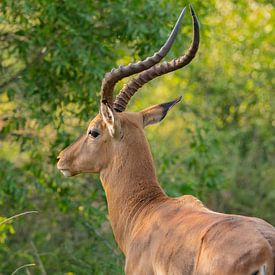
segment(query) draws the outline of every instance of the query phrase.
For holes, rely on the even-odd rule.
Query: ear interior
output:
[[[100,106],[100,113],[102,117],[104,122],[106,125],[111,136],[114,137],[115,133],[115,118],[113,110],[109,107],[107,103],[103,102],[102,102]]]
[[[115,137],[119,135],[120,133],[120,123],[118,119],[116,117],[114,110],[109,106],[107,102],[102,102],[100,106],[100,113],[102,117],[104,122],[106,125],[110,135],[113,137]]]
[[[161,121],[167,114],[170,109],[177,103],[182,99],[181,95],[180,97],[172,101],[156,105],[144,110],[141,112],[143,116],[143,126],[145,127],[152,124],[155,124]]]

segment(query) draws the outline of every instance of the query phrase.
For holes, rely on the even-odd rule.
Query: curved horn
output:
[[[132,79],[129,83],[124,86],[116,98],[114,105],[114,109],[118,112],[123,112],[131,98],[135,93],[138,89],[151,80],[157,77],[170,72],[174,71],[183,67],[190,63],[195,56],[199,46],[199,39],[200,41],[199,32],[199,26],[197,18],[193,9],[190,4],[190,10],[192,15],[193,23],[193,32],[194,32],[192,44],[186,53],[182,56],[176,59],[174,59],[168,62],[164,62],[160,64],[155,65],[152,67],[142,72],[136,77]]]
[[[106,74],[102,82],[101,89],[101,102],[107,102],[109,106],[113,107],[113,90],[116,83],[120,80],[131,75],[141,72],[148,69],[158,63],[159,63],[162,58],[168,53],[175,39],[181,22],[185,13],[185,7],[184,7],[172,31],[167,40],[160,50],[152,56],[147,58],[143,61],[140,61],[135,63],[131,63],[126,66],[120,66],[117,68]]]

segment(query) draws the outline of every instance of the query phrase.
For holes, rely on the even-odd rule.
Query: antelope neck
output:
[[[115,238],[121,250],[126,254],[127,246],[131,240],[131,234],[137,222],[137,218],[144,217],[150,214],[150,210],[152,211],[154,205],[158,205],[159,202],[163,201],[166,197],[157,180],[153,160],[145,137],[142,139],[135,140],[135,144],[122,148],[117,152],[116,156],[107,168],[100,172],[100,177],[106,194],[110,221]]]

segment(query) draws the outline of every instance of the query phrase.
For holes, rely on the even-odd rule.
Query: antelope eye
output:
[[[91,129],[88,134],[89,136],[93,138],[97,138],[100,134],[98,130],[94,129]]]

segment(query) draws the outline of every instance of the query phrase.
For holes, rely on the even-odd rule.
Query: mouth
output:
[[[69,170],[65,169],[59,169],[61,172],[65,177],[69,177],[73,175],[72,174]]]
[[[57,168],[65,177],[69,177],[73,175],[72,174],[69,169],[62,168],[59,164],[58,162],[57,167]]]

